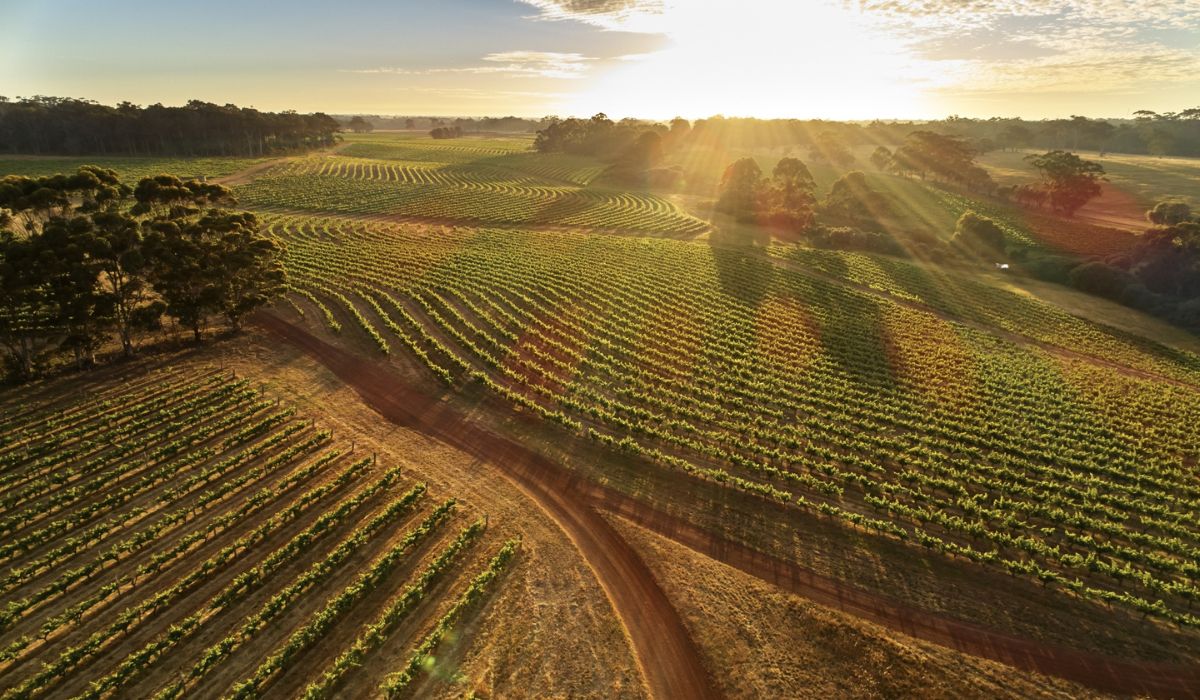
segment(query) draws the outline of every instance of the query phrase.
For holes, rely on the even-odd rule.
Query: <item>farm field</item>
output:
[[[371,133],[309,155],[238,163],[229,184],[280,247],[289,279],[286,296],[253,318],[248,331],[158,365],[149,359],[0,394],[0,572],[9,570],[0,620],[0,697],[500,697],[665,697],[686,682],[689,696],[909,695],[926,686],[943,696],[1053,697],[1132,692],[1166,696],[1200,678],[1200,587],[1200,440],[1200,344],[1134,311],[969,269],[764,240],[757,246],[660,195],[598,187],[596,159],[531,153],[526,137],[435,140],[405,133]],[[919,182],[873,171],[867,177],[889,202],[888,229],[946,237],[969,208],[995,217],[1011,243],[1055,249],[1021,213]],[[821,165],[813,169],[822,192],[839,174]],[[1097,229],[1058,234],[1077,242]]]
[[[82,394],[53,383],[29,395],[0,397],[4,439],[0,449],[3,485],[4,610],[0,622],[0,697],[13,698],[62,697],[329,697],[373,691],[398,698],[427,680],[425,661],[478,614],[520,561],[520,539],[479,510],[413,479],[405,462],[387,464],[232,372],[198,362],[93,381]]]
[[[1156,201],[1166,198],[1178,198],[1196,205],[1200,200],[1200,159],[1175,157],[1158,157],[1123,154],[1107,154],[1087,153],[1085,157],[1101,164],[1105,169],[1109,182],[1103,185],[1103,195],[1084,206],[1076,215],[1079,219],[1099,225],[1137,232],[1147,228],[1144,214]],[[1001,184],[1019,184],[1032,181],[1036,176],[1024,159],[1028,152],[1020,151],[997,151],[982,156],[980,160]]]
[[[1100,2],[544,0],[312,3],[87,3],[41,0],[0,4],[8,55],[0,98],[0,700],[1200,700],[1200,89],[1200,0]]]
[[[341,146],[335,154],[313,156],[274,167],[235,191],[244,204],[257,207],[390,216],[422,219],[475,221],[506,224],[532,224],[696,235],[708,226],[658,195],[588,186],[602,168],[597,162],[528,153],[527,139],[461,139],[449,144],[394,135],[377,135],[367,139],[356,138]]]
[[[11,175],[42,176],[76,172],[80,166],[99,163],[116,171],[125,182],[135,182],[141,178],[167,173],[186,178],[218,178],[225,177],[270,160],[266,158],[217,157],[203,158],[123,157],[67,157],[45,156],[15,156],[0,154],[0,174]]]
[[[407,353],[447,385],[479,384],[519,407],[580,435],[665,467],[827,515],[859,527],[1060,587],[1068,594],[1121,605],[1187,626],[1199,623],[1190,610],[1197,538],[1187,467],[1198,455],[1189,429],[1166,430],[1152,418],[1169,405],[1176,416],[1199,412],[1200,358],[1076,319],[1014,295],[997,295],[950,280],[911,278],[837,254],[805,263],[820,275],[785,269],[745,253],[670,241],[463,229],[436,232],[351,221],[280,219],[271,228],[287,241],[297,307],[338,333],[366,334],[378,353]],[[845,265],[844,278],[870,286],[901,278],[879,296],[829,281]],[[1017,340],[979,329],[1028,333]]]

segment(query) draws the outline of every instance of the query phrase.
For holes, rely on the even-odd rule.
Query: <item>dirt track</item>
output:
[[[701,699],[720,697],[679,615],[636,552],[580,495],[585,491],[579,479],[528,449],[478,428],[443,401],[413,389],[384,368],[316,338],[300,328],[262,312],[253,321],[312,356],[358,392],[365,402],[392,422],[411,427],[497,467],[552,517],[578,548],[602,585],[631,641],[652,697]]]
[[[720,537],[623,494],[583,480],[520,445],[476,427],[444,401],[415,389],[381,366],[327,343],[294,325],[266,313],[258,313],[253,321],[268,331],[308,353],[353,388],[372,407],[391,421],[416,428],[498,467],[552,516],[580,549],[600,581],[633,642],[640,663],[654,697],[714,698],[717,694],[678,615],[637,554],[593,508],[601,508],[756,577],[814,601],[927,641],[1024,670],[1068,679],[1111,693],[1176,698],[1200,698],[1200,668],[1126,660],[1035,643],[914,608],[890,599],[846,586],[841,582]]]

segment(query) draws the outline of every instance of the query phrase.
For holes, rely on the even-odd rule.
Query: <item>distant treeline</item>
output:
[[[158,104],[142,107],[124,101],[114,107],[86,100],[40,96],[12,101],[0,96],[0,152],[45,155],[160,155],[183,156],[254,156],[324,147],[332,144],[341,125],[324,113],[300,114],[290,111],[274,113],[228,105],[218,105],[194,100],[181,107],[169,107]]]
[[[838,122],[818,120],[727,118],[718,116],[689,122],[678,118],[666,124],[627,119],[613,123],[601,114],[591,119],[552,119],[540,130],[537,145],[542,151],[563,151],[593,154],[612,153],[633,140],[641,130],[654,129],[666,140],[685,141],[694,145],[728,148],[785,147],[789,146],[812,147],[822,141],[835,140],[847,146],[903,144],[914,131],[927,131],[966,138],[978,153],[997,149],[1084,150],[1171,156],[1200,156],[1200,107],[1166,115],[1139,111],[1135,120],[1091,119],[1077,116],[1066,119],[1035,121],[1005,118],[971,119],[956,117],[936,121],[870,122]]]
[[[436,128],[458,128],[464,133],[481,132],[530,133],[549,124],[549,118],[535,120],[515,117],[452,118],[423,116],[386,116],[365,115],[335,115],[339,122],[349,127],[354,119],[362,119],[374,129],[381,130],[430,130]]]

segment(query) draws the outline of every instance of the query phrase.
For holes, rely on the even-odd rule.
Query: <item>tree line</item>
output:
[[[823,139],[851,146],[900,146],[916,130],[963,138],[978,154],[998,149],[1083,150],[1171,156],[1200,156],[1200,107],[1173,113],[1136,112],[1133,119],[1095,119],[1079,116],[1062,119],[1034,121],[1012,118],[971,119],[954,116],[942,120],[903,121],[839,122],[820,120],[727,118],[719,115],[690,122],[679,117],[664,125],[628,119],[617,122],[618,130],[654,128],[663,136],[685,137],[690,144],[712,148],[742,149],[820,146]],[[538,137],[544,139],[538,150],[595,153],[603,130],[585,119],[561,119],[550,117],[540,129]]]
[[[143,107],[127,102],[109,106],[86,100],[39,96],[12,101],[0,96],[0,152],[42,155],[95,155],[258,156],[326,147],[334,143],[341,124],[324,113],[263,112],[230,104],[220,105],[194,100],[181,107],[170,107],[157,104]]]
[[[113,170],[84,165],[75,174],[40,177],[8,176],[0,179],[0,342],[5,350],[4,361],[9,378],[22,381],[38,374],[59,354],[69,354],[80,369],[94,365],[97,352],[108,342],[119,341],[124,356],[134,355],[143,337],[162,328],[164,315],[188,330],[199,341],[212,316],[223,316],[236,331],[247,314],[281,294],[287,285],[279,244],[261,232],[254,214],[226,209],[237,203],[225,186],[163,175],[142,179],[134,188],[122,182]]]
[[[1077,288],[1162,317],[1196,332],[1200,332],[1200,216],[1184,201],[1169,199],[1158,202],[1146,215],[1150,226],[1129,251],[1100,260],[1093,260],[1073,267],[1066,274],[1069,283]]]
[[[921,130],[909,134],[903,144],[893,151],[884,146],[877,147],[869,159],[880,170],[904,176],[933,180],[963,188],[973,193],[994,196],[1028,207],[1049,207],[1052,211],[1070,217],[1086,204],[1101,194],[1101,182],[1107,178],[1102,164],[1084,159],[1072,152],[1057,150],[1028,155],[1025,159],[1039,174],[1038,180],[1018,185],[998,186],[986,169],[977,164],[978,149],[962,137]]]
[[[428,130],[438,127],[458,127],[464,132],[489,132],[530,133],[547,125],[552,118],[534,119],[519,118],[515,116],[470,118],[464,117],[451,118],[447,117],[413,116],[387,116],[361,114],[357,115],[334,115],[343,126],[351,127],[359,119],[372,129],[387,130]]]

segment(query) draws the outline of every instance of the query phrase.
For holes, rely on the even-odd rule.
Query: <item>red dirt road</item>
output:
[[[1020,669],[1071,680],[1109,693],[1167,698],[1200,698],[1200,668],[1144,662],[1135,662],[1036,643],[927,612],[853,587],[703,530],[689,522],[652,509],[624,495],[607,492],[597,504],[623,518],[728,565],[818,603],[923,640]]]
[[[366,403],[392,421],[418,429],[499,468],[548,512],[580,549],[602,585],[633,642],[638,661],[655,698],[693,698],[716,697],[717,693],[676,611],[636,553],[594,509],[601,508],[742,571],[816,602],[929,642],[1028,671],[1059,677],[1111,693],[1200,700],[1200,668],[1126,660],[1033,642],[927,612],[863,590],[723,538],[626,495],[582,479],[524,447],[476,427],[445,402],[421,392],[382,367],[317,338],[301,328],[266,313],[258,313],[254,322],[312,356],[359,393]]]
[[[311,355],[353,389],[374,409],[394,423],[411,427],[497,467],[551,516],[578,548],[597,577],[632,642],[637,660],[652,697],[666,699],[684,698],[700,700],[720,697],[679,615],[640,557],[606,520],[578,495],[584,491],[578,478],[522,446],[478,428],[443,401],[415,390],[384,368],[319,339],[300,328],[263,312],[253,322]]]

